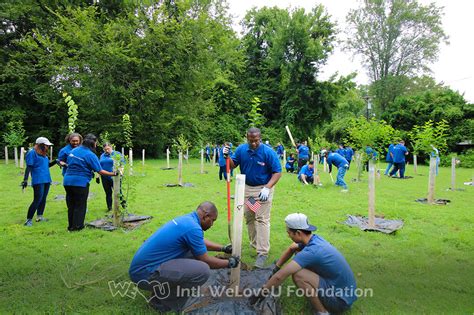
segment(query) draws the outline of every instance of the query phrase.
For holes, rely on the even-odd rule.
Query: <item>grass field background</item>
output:
[[[270,263],[291,243],[287,236],[283,220],[286,215],[293,212],[304,212],[318,228],[317,232],[338,248],[346,258],[353,270],[359,287],[373,289],[373,296],[359,299],[348,314],[474,314],[474,248],[473,215],[474,187],[461,184],[472,179],[473,169],[457,169],[457,186],[465,191],[446,191],[450,186],[450,168],[441,168],[436,183],[436,198],[450,199],[451,203],[446,206],[422,205],[413,200],[427,196],[428,167],[419,166],[418,174],[414,176],[411,165],[406,172],[415,178],[404,180],[392,179],[384,176],[376,182],[376,211],[387,218],[404,220],[405,226],[393,235],[361,231],[338,223],[345,220],[347,214],[367,214],[367,178],[365,173],[362,182],[352,184],[349,180],[357,175],[354,167],[346,174],[350,191],[345,194],[331,184],[329,174],[321,173],[324,187],[303,186],[298,183],[295,175],[285,173],[276,188],[272,212]],[[172,218],[193,211],[201,201],[210,200],[217,204],[220,214],[213,228],[205,233],[207,239],[227,244],[226,199],[226,183],[218,180],[218,168],[206,163],[207,174],[200,174],[200,163],[197,159],[184,164],[183,177],[185,182],[193,183],[196,187],[184,188],[165,188],[164,183],[177,183],[177,170],[160,170],[166,163],[162,160],[147,160],[145,167],[136,164],[131,182],[133,187],[129,192],[129,212],[154,216],[153,220],[136,230],[107,232],[88,228],[78,233],[67,233],[67,212],[65,201],[54,201],[54,196],[65,194],[62,184],[51,187],[44,216],[48,218],[49,222],[35,223],[30,229],[23,226],[27,209],[34,195],[30,186],[24,194],[19,186],[23,176],[15,165],[0,165],[0,313],[153,313],[142,298],[112,297],[107,281],[128,281],[128,267],[136,250],[158,227]],[[92,181],[90,190],[97,195],[88,204],[87,221],[103,217],[106,209],[104,193],[101,186]],[[285,314],[311,314],[310,305],[302,298],[284,296],[281,300]],[[243,261],[252,264],[254,259],[248,245],[248,238],[245,230],[243,245]],[[63,181],[58,167],[51,168],[53,181]]]

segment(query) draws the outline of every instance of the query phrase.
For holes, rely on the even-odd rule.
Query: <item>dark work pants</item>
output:
[[[43,215],[45,207],[47,196],[49,192],[50,184],[51,183],[42,183],[44,184],[39,184],[33,185],[34,197],[33,201],[30,206],[28,210],[27,217],[27,219],[32,219],[36,211],[38,216]]]
[[[73,231],[80,230],[84,228],[84,223],[87,206],[87,201],[89,190],[89,183],[86,187],[70,186],[64,186],[66,191],[66,202],[68,209],[68,230]]]
[[[101,175],[101,180],[104,191],[106,196],[106,200],[107,208],[109,211],[112,209],[112,205],[113,185],[113,179],[109,176],[105,176]]]
[[[219,169],[219,181],[220,179],[221,181],[223,176],[226,181],[227,179],[227,177],[226,166],[220,166]]]
[[[405,162],[401,162],[403,163],[394,163],[394,166],[391,172],[390,171],[390,176],[392,176],[398,172],[396,171],[400,171],[400,178],[404,178],[405,166]]]
[[[139,281],[138,287],[152,292],[155,297],[159,299],[160,304],[164,305],[176,311],[182,310],[189,298],[189,290],[181,290],[186,289],[196,288],[204,284],[210,276],[210,268],[206,263],[192,258],[182,258],[171,260],[161,264],[156,271],[151,274],[147,281]]]
[[[207,153],[205,153],[205,162],[209,162],[209,164],[211,160],[210,159],[210,155]]]
[[[307,164],[308,160],[309,159],[302,158],[300,159],[298,159],[298,170],[301,170],[302,167]]]

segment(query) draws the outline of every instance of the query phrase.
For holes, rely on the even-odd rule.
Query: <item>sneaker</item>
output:
[[[25,223],[24,222],[24,226],[31,227],[32,225],[32,219],[27,219]]]
[[[265,263],[267,259],[267,256],[265,255],[260,255],[260,253],[257,257],[256,261],[255,262],[254,267],[259,268],[264,268]]]
[[[45,218],[41,215],[39,217],[38,215],[35,221],[38,222],[46,222],[49,220]]]
[[[348,189],[342,189],[341,192],[343,193],[347,193],[348,191]]]

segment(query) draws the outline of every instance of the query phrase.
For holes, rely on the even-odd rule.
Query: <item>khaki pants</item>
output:
[[[250,243],[252,247],[256,248],[257,254],[262,255],[268,255],[270,248],[270,214],[272,203],[274,188],[271,188],[268,200],[264,202],[257,200],[262,206],[255,212],[251,211],[246,205],[244,213],[247,226]],[[245,201],[251,196],[257,199],[260,191],[264,186],[251,186],[245,185]]]

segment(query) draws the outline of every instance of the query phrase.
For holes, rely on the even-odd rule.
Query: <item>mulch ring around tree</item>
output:
[[[183,183],[182,185],[176,184],[164,184],[165,187],[195,187],[194,184],[190,183]]]
[[[446,199],[435,199],[433,204],[436,205],[446,205],[451,202],[450,200]],[[419,198],[414,201],[425,204],[428,204],[428,202],[427,198]]]
[[[56,201],[64,201],[66,198],[66,196],[64,195],[56,195],[53,200]],[[94,199],[96,196],[96,194],[92,192],[90,192],[88,196],[88,200]]]
[[[217,314],[276,315],[282,315],[281,306],[278,300],[278,289],[273,295],[271,294],[262,301],[254,305],[250,305],[249,300],[249,296],[254,292],[262,287],[270,276],[272,272],[272,267],[268,267],[261,269],[247,270],[242,268],[240,274],[240,283],[238,296],[233,296],[225,290],[229,284],[230,273],[229,269],[212,269],[211,274],[207,282],[201,287],[200,294],[191,297],[187,302],[183,310],[185,314],[192,314],[196,315],[205,314]]]
[[[143,224],[148,222],[154,217],[150,216],[141,216],[132,214],[128,214],[124,216],[123,221],[121,228],[128,230],[132,230],[137,228]],[[117,229],[117,227],[113,225],[113,218],[111,214],[105,217],[107,218],[98,219],[88,223],[86,223],[86,226],[101,229],[107,231],[112,231]]]

